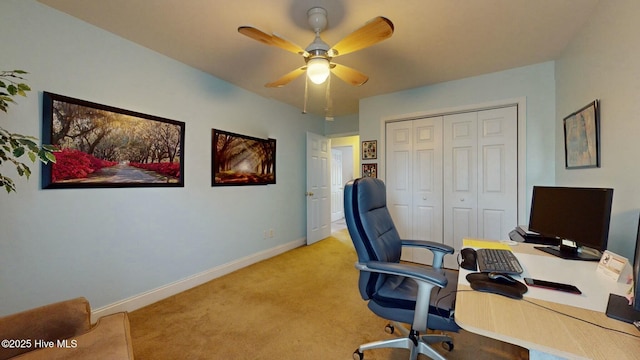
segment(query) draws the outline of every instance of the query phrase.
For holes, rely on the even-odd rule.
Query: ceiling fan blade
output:
[[[332,69],[331,68],[332,73],[345,82],[354,86],[358,86],[362,85],[368,81],[368,76],[356,70],[343,65],[335,64],[331,63]]]
[[[329,55],[333,57],[347,54],[373,45],[388,38],[393,34],[394,26],[390,20],[384,17],[375,17],[363,26],[340,41],[330,50]]]
[[[260,30],[250,26],[238,26],[238,32],[246,36],[263,43],[267,45],[278,47],[287,51],[292,52],[296,54],[304,54],[305,52],[302,48],[276,35],[270,35],[265,33]]]
[[[305,56],[307,56],[308,55],[304,49],[303,49],[299,46],[273,33],[272,38],[275,46],[279,47],[288,51]]]
[[[306,69],[306,66],[299,68],[292,71],[283,76],[277,80],[276,81],[265,84],[265,87],[281,87],[287,84],[299,76],[305,73]]]
[[[267,45],[273,45],[273,41],[272,36],[261,31],[255,28],[248,26],[238,26],[238,32],[246,36],[261,42]]]

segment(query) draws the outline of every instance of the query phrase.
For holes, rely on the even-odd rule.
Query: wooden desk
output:
[[[541,352],[569,359],[640,359],[640,333],[633,325],[608,318],[605,312],[609,292],[622,294],[629,286],[596,276],[597,262],[571,261],[557,258],[535,249],[529,244],[520,244],[511,248],[518,257],[525,271],[517,280],[527,277],[574,284],[582,291],[582,295],[567,294],[555,291],[530,287],[523,300],[515,300],[499,295],[466,290],[472,290],[464,277],[470,272],[460,268],[456,303],[455,320],[465,330],[530,349],[534,353]],[[562,315],[553,310],[609,328],[625,332],[635,336],[620,333]],[[536,303],[547,308],[538,307]]]

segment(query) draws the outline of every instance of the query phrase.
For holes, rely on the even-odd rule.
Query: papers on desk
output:
[[[628,259],[622,256],[616,254],[608,250],[605,250],[597,267],[597,272],[602,274],[610,278],[615,281],[621,281],[627,283],[631,283],[632,270]]]
[[[470,247],[480,249],[478,248],[495,249],[500,249],[511,250],[510,246],[506,244],[496,241],[485,240],[473,239],[463,238],[463,247]]]

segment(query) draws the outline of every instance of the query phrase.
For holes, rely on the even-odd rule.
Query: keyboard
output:
[[[523,269],[515,255],[510,250],[502,249],[476,249],[477,257],[477,265],[480,272],[499,272],[509,274],[522,274]]]

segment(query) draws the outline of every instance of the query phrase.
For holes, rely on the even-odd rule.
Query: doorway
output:
[[[344,219],[343,192],[345,184],[349,181],[359,177],[358,165],[359,163],[359,135],[332,138],[331,159],[331,233],[346,229],[346,225]]]

